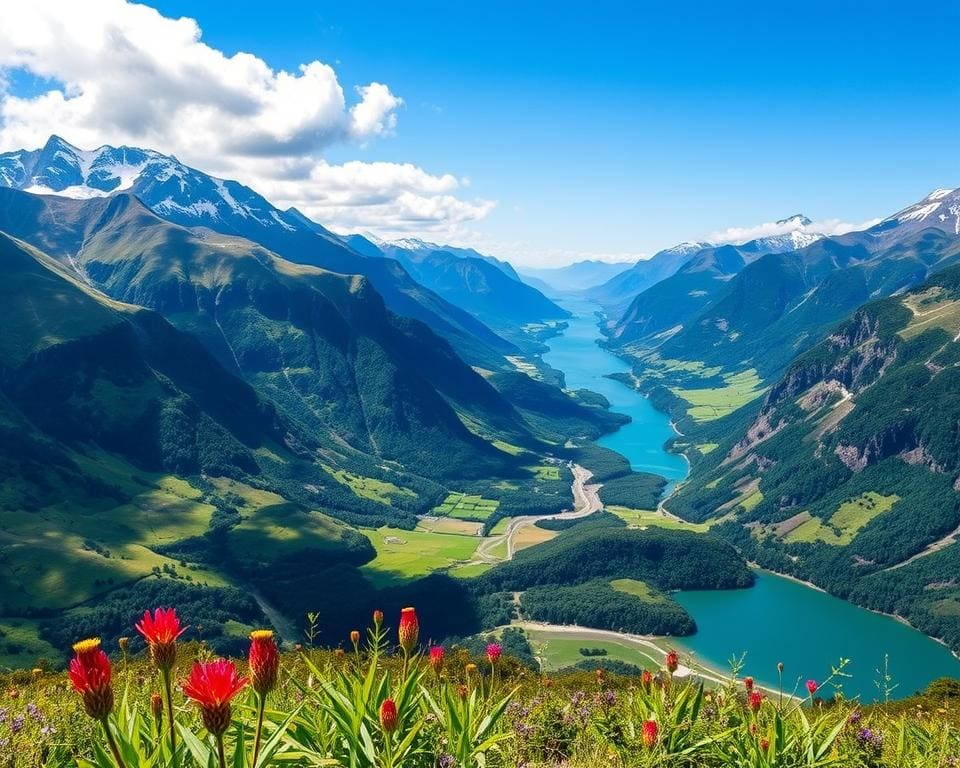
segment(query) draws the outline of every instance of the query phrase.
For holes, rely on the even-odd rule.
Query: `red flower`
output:
[[[380,722],[383,730],[389,734],[396,730],[398,722],[398,715],[395,702],[392,699],[388,698],[383,701],[380,710]]]
[[[172,668],[176,660],[176,640],[186,631],[186,627],[181,628],[179,620],[174,609],[156,608],[151,616],[150,611],[145,611],[142,620],[135,625],[136,630],[144,637],[148,644],[153,662],[157,668],[168,671]]]
[[[495,664],[501,658],[502,652],[502,646],[498,643],[491,643],[486,646],[486,656],[491,664]]]
[[[405,654],[410,655],[417,645],[419,637],[419,624],[416,613],[415,608],[411,607],[402,608],[398,631],[399,643]]]
[[[374,610],[372,617],[375,627],[379,628],[382,624],[384,615],[380,609]]]
[[[818,689],[818,685],[816,681],[812,679],[806,681],[806,688],[808,692],[811,697],[816,693]]]
[[[75,654],[69,665],[69,676],[74,689],[82,697],[85,710],[90,717],[99,720],[106,718],[112,710],[114,701],[111,683],[111,665],[106,653],[100,648],[100,639],[89,639],[76,643],[73,647]]]
[[[754,690],[749,693],[748,697],[748,701],[751,711],[756,712],[760,710],[763,700],[763,695],[758,691]]]
[[[745,688],[748,693],[754,690],[754,680],[751,676],[744,677],[744,684]]]
[[[350,633],[350,639],[352,644],[355,648],[359,645],[360,639],[360,632],[357,630],[352,630]]]
[[[649,691],[652,683],[653,677],[649,670],[643,669],[641,677],[641,683],[644,690]]]
[[[250,634],[251,643],[248,658],[252,686],[259,696],[266,696],[275,686],[277,678],[279,665],[279,654],[273,632],[269,630],[256,630]]]
[[[666,666],[669,672],[672,674],[676,671],[679,665],[679,659],[678,654],[674,651],[670,651],[666,657]]]
[[[194,664],[191,674],[182,684],[183,693],[200,706],[203,723],[207,730],[216,737],[220,737],[230,727],[231,713],[230,701],[247,684],[248,680],[238,676],[235,665],[229,661],[221,659],[216,661]]]
[[[657,722],[653,720],[647,720],[643,722],[642,733],[643,742],[646,748],[652,749],[657,742],[659,734],[659,730]]]
[[[761,750],[765,752],[769,749],[770,741],[766,738],[761,738],[760,743]]]
[[[429,650],[429,658],[430,664],[436,674],[439,675],[443,668],[445,652],[443,646],[431,646]]]

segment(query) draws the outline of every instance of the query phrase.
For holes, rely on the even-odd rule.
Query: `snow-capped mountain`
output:
[[[784,231],[780,233],[754,239],[749,242],[750,247],[759,255],[764,255],[770,253],[784,253],[805,247],[823,238],[825,236],[808,228],[814,223],[803,214],[797,214],[777,221],[774,226]]]
[[[344,242],[359,254],[368,257],[384,256],[397,261],[421,284],[434,291],[456,306],[467,310],[498,332],[508,336],[519,326],[542,319],[566,317],[567,313],[535,288],[522,281],[510,264],[472,249],[432,243],[415,238],[386,241],[371,235],[354,234],[343,237]]]
[[[344,274],[361,274],[367,277],[392,312],[421,320],[453,344],[465,359],[487,364],[504,350],[511,351],[516,349],[471,314],[421,286],[397,260],[381,255],[366,259],[343,240],[295,209],[281,210],[252,189],[236,181],[220,179],[181,163],[177,158],[148,149],[103,146],[93,150],[80,149],[53,135],[41,150],[21,150],[0,154],[0,185],[34,193],[80,198],[92,198],[120,194],[132,194],[163,219],[186,227],[204,227],[223,234],[242,237],[260,245],[293,262],[311,265]]]
[[[887,229],[893,226],[914,229],[936,228],[952,235],[960,235],[960,189],[941,188],[933,191],[922,200],[893,215],[879,224],[877,228]]]
[[[31,151],[21,150],[0,154],[0,184],[36,194],[53,194],[75,198],[101,197],[122,191],[131,192],[158,214],[171,221],[188,226],[206,226],[245,235],[249,226],[277,228],[291,231],[304,226],[302,214],[278,209],[257,193],[236,181],[220,179],[187,166],[175,157],[140,148],[103,146],[93,150],[79,149],[57,136],[51,136],[43,148]],[[329,235],[320,225],[310,222],[313,228]]]

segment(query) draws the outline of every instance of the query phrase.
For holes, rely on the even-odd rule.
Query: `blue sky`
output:
[[[497,202],[491,213],[464,226],[465,235],[495,252],[528,261],[566,260],[591,254],[640,254],[734,226],[748,227],[802,211],[814,219],[856,223],[893,212],[938,187],[960,185],[960,69],[955,55],[960,6],[947,2],[921,6],[901,3],[523,3],[215,2],[164,0],[150,4],[167,16],[189,15],[199,21],[205,43],[226,53],[250,51],[274,68],[292,70],[314,58],[331,65],[348,94],[354,85],[379,81],[402,100],[392,137],[335,143],[323,150],[327,161],[411,163],[430,173],[470,179],[455,194]]]

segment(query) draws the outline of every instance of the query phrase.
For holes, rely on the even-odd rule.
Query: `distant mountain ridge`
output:
[[[685,312],[675,311],[669,335],[664,333],[665,318],[649,316],[650,299],[668,287],[669,280],[640,295],[617,326],[616,344],[631,343],[636,354],[646,347],[665,359],[696,360],[728,371],[753,367],[764,377],[778,374],[792,357],[818,341],[827,328],[866,301],[908,288],[960,259],[957,214],[960,210],[960,191],[941,190],[866,230],[816,240],[800,249],[769,253],[740,266],[737,257],[728,262],[738,268],[718,273],[719,280],[702,285],[698,296],[688,298]],[[672,280],[688,277],[702,265],[703,253],[681,269]],[[715,260],[720,251],[705,252]]]
[[[685,242],[658,252],[648,259],[640,260],[633,265],[617,274],[602,284],[594,287],[588,291],[588,295],[602,305],[614,319],[620,316],[635,296],[655,284],[671,276],[696,253],[711,246],[706,242]]]
[[[544,296],[540,291],[522,281],[509,264],[471,249],[442,246],[416,239],[389,242],[358,235],[351,235],[344,238],[349,246],[369,257],[382,256],[397,260],[421,284],[434,291],[452,304],[469,312],[504,336],[518,338],[517,330],[527,324],[567,317],[569,313]]]
[[[132,194],[165,220],[188,227],[205,227],[223,234],[240,236],[264,246],[291,261],[317,266],[340,274],[365,274],[393,311],[421,320],[453,344],[460,354],[469,360],[490,367],[501,365],[503,355],[516,353],[516,347],[467,312],[417,283],[395,259],[362,257],[337,236],[293,208],[283,212],[255,191],[236,181],[218,179],[181,163],[174,157],[140,148],[103,146],[94,150],[81,150],[54,135],[41,150],[21,150],[0,154],[0,185],[31,192],[83,199],[102,197],[121,192]]]
[[[630,268],[630,264],[626,262],[609,262],[597,259],[588,259],[575,262],[566,266],[549,268],[521,267],[520,272],[524,278],[532,278],[543,283],[558,291],[583,291],[606,282]]]
[[[632,299],[620,317],[611,325],[610,334],[615,344],[639,343],[644,346],[655,347],[678,332],[723,292],[729,281],[743,269],[764,256],[794,250],[794,241],[807,242],[810,236],[815,243],[821,237],[802,232],[796,239],[792,232],[755,239],[738,245],[729,244],[711,245],[697,250],[698,243],[681,245],[657,255],[659,264],[670,268],[679,263],[669,276],[651,284]],[[810,219],[797,214],[777,224],[792,223],[800,229]],[[594,296],[600,301],[605,294],[601,290]],[[641,280],[648,280],[648,273],[640,272]]]
[[[803,214],[797,214],[774,222],[773,228],[787,231],[740,242],[712,243],[705,241],[685,242],[658,252],[648,259],[638,261],[629,269],[589,291],[590,296],[604,307],[608,315],[614,320],[626,314],[632,301],[644,291],[673,276],[698,254],[708,250],[729,246],[742,254],[744,263],[736,267],[736,259],[731,259],[732,252],[726,251],[727,261],[719,270],[722,277],[732,274],[738,269],[761,255],[795,250],[815,242],[824,236],[809,229],[813,222]],[[706,289],[702,286],[690,288],[698,292]],[[672,326],[666,325],[660,331]]]

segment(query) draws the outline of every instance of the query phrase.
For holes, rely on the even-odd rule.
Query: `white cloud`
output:
[[[707,241],[717,244],[741,244],[759,238],[788,234],[795,231],[825,235],[839,235],[847,232],[863,230],[878,223],[881,219],[872,219],[865,222],[856,223],[844,222],[838,219],[827,219],[804,224],[795,217],[789,219],[772,222],[768,222],[746,227],[732,227],[714,232],[706,236]]]
[[[362,222],[375,229],[379,220],[401,228],[422,221],[426,226],[454,232],[461,223],[482,218],[494,207],[489,201],[459,199],[453,193],[465,184],[446,173],[436,176],[410,165],[385,163],[330,165],[323,160],[323,151],[337,143],[354,142],[361,144],[394,134],[402,101],[386,84],[375,82],[355,88],[356,98],[349,104],[333,67],[316,60],[301,65],[294,72],[273,69],[260,57],[244,52],[228,55],[204,43],[196,20],[166,18],[153,8],[120,0],[37,0],[0,3],[0,150],[40,147],[53,132],[84,148],[116,143],[143,146],[171,154],[203,170],[250,184],[280,205],[295,204],[327,223]],[[18,94],[2,87],[18,69],[49,84],[41,93]]]

